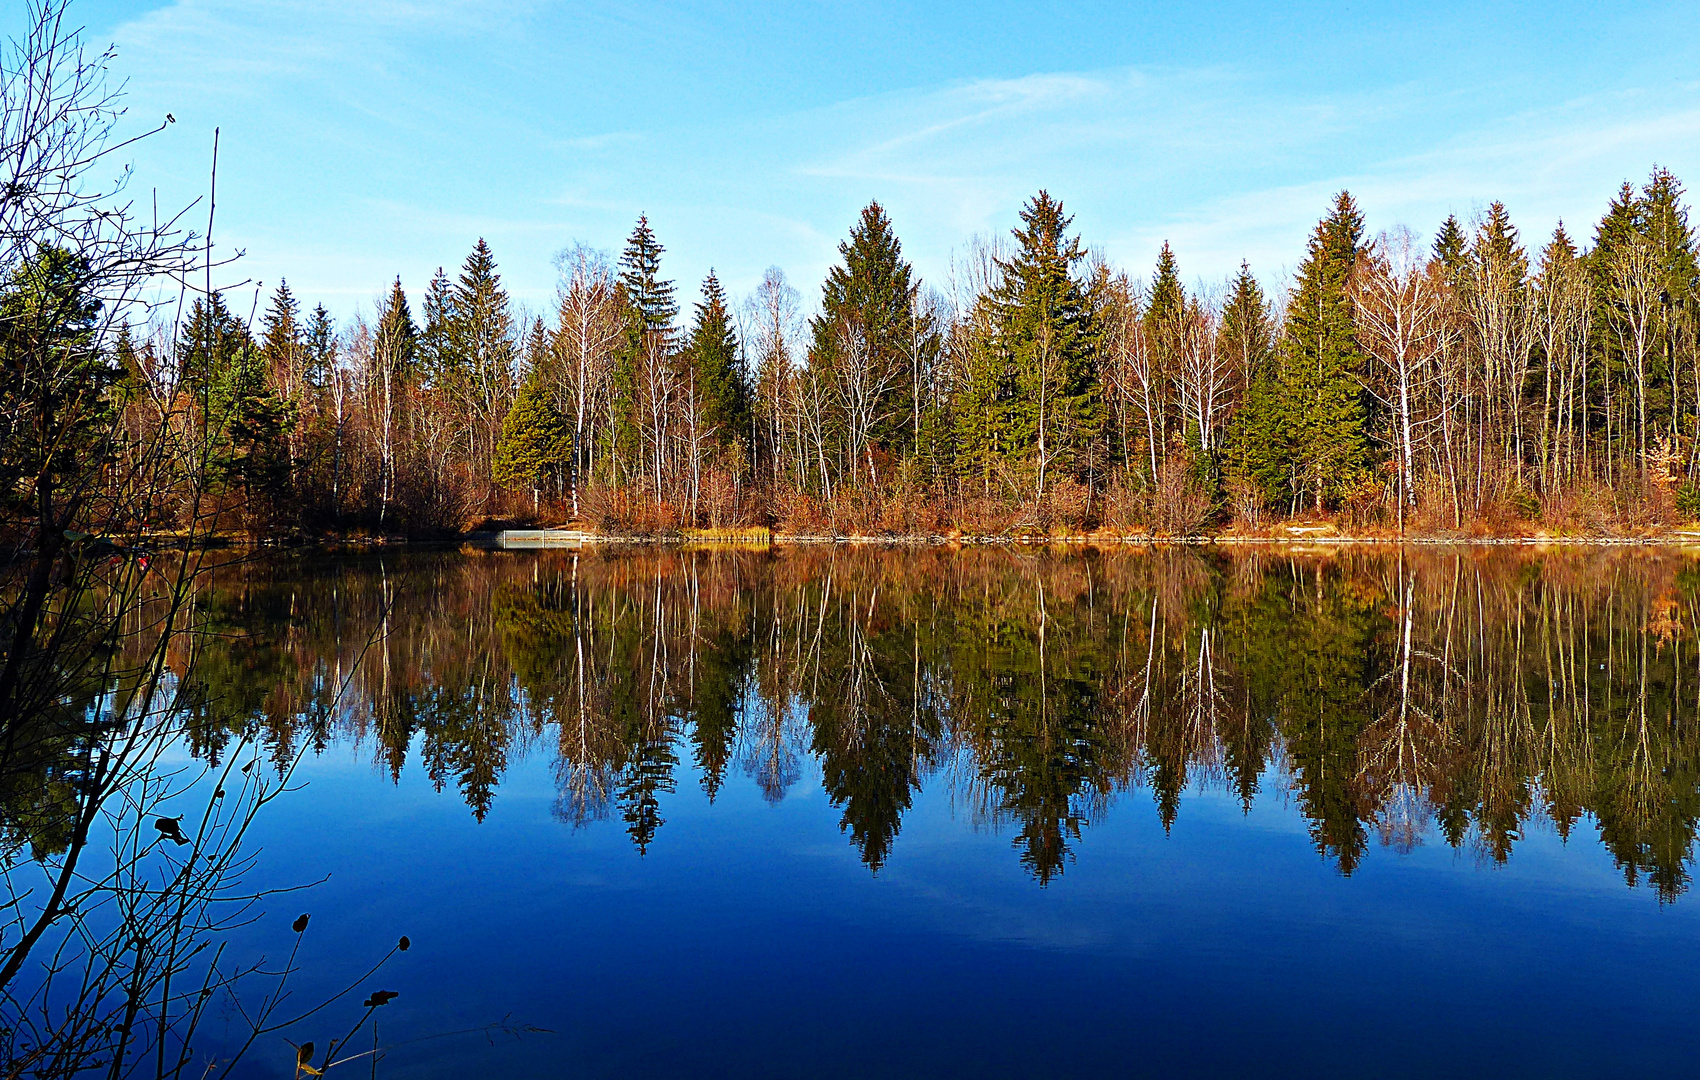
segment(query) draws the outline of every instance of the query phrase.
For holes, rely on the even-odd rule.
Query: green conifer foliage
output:
[[[865,368],[881,391],[870,411],[875,420],[868,434],[872,442],[899,456],[912,450],[913,432],[908,405],[912,396],[909,350],[914,345],[913,304],[915,281],[911,265],[902,258],[901,244],[885,211],[877,201],[864,208],[847,241],[839,243],[841,263],[832,267],[824,284],[820,314],[811,321],[810,365],[826,375],[841,370],[845,332],[853,332],[866,351]]]
[[[550,391],[540,372],[534,370],[523,382],[512,406],[502,422],[500,437],[492,459],[491,476],[496,483],[511,490],[531,489],[535,497],[540,488],[557,486],[564,469],[572,461],[572,437],[568,422],[555,408]]]
[[[417,333],[405,291],[398,276],[379,310],[376,328],[377,348],[385,352],[389,367],[398,378],[405,379],[412,375],[417,355]]]
[[[1440,265],[1448,280],[1457,288],[1461,286],[1466,277],[1469,240],[1456,216],[1450,214],[1440,227],[1432,246],[1432,256]]]
[[[612,433],[615,462],[630,475],[643,475],[644,420],[642,399],[649,389],[645,375],[652,375],[658,366],[671,363],[674,346],[674,320],[678,313],[673,282],[660,278],[663,249],[645,215],[641,215],[620,258],[619,292],[626,309],[626,342],[616,361],[612,375],[615,421]]]
[[[268,309],[262,320],[261,352],[274,384],[282,389],[287,397],[299,391],[297,383],[301,376],[305,359],[302,350],[302,329],[300,323],[300,306],[283,279],[275,291]]]
[[[1066,236],[1072,219],[1064,215],[1061,202],[1042,190],[1020,211],[1024,227],[1014,230],[1017,252],[1003,267],[1003,280],[995,295],[995,347],[1003,353],[1013,377],[1015,397],[1011,407],[1011,437],[1033,466],[1034,492],[1041,496],[1053,478],[1084,474],[1089,465],[1088,452],[1102,428],[1102,395],[1097,362],[1098,331],[1082,283],[1074,276],[1073,267],[1085,257],[1078,238]]]
[[[695,378],[695,388],[704,426],[713,432],[716,441],[726,446],[749,431],[749,394],[743,369],[739,362],[738,345],[726,294],[711,269],[703,287],[703,300],[695,306],[695,318],[689,342],[689,359]]]
[[[1362,249],[1363,218],[1350,194],[1341,191],[1330,214],[1317,225],[1290,300],[1283,335],[1278,401],[1265,406],[1285,435],[1275,449],[1283,460],[1273,461],[1263,452],[1255,470],[1268,479],[1279,472],[1283,480],[1271,494],[1309,501],[1318,509],[1352,491],[1366,476],[1369,463],[1360,377],[1365,362],[1356,344],[1348,283]]]
[[[124,372],[101,355],[93,334],[103,303],[86,288],[90,269],[84,259],[62,248],[42,247],[33,258],[18,266],[0,288],[0,517],[16,510],[51,522],[59,512],[53,497],[61,493],[73,501],[93,494],[76,481],[105,456],[97,450],[107,435],[110,418],[109,388]]]
[[[1274,320],[1263,291],[1247,262],[1243,262],[1231,284],[1229,296],[1221,315],[1218,348],[1222,355],[1229,357],[1241,375],[1244,386],[1271,373],[1276,344]]]
[[[467,257],[454,289],[450,341],[457,363],[468,370],[472,379],[479,382],[498,381],[510,370],[516,353],[514,328],[508,296],[501,284],[493,253],[481,237]]]
[[[423,324],[418,335],[417,348],[421,384],[427,388],[446,387],[452,383],[456,372],[456,355],[454,350],[453,329],[455,314],[453,287],[443,268],[439,267],[428,285],[422,304]]]
[[[338,347],[334,320],[323,304],[318,304],[310,314],[304,334],[304,344],[307,356],[305,379],[308,385],[317,388],[324,388],[334,376]]]
[[[658,241],[646,215],[642,215],[628,240],[620,261],[622,269],[619,279],[623,294],[635,317],[633,332],[637,334],[653,333],[669,335],[678,312],[673,283],[660,278],[660,261],[665,249]]]

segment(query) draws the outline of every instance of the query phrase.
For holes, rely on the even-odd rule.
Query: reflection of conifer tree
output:
[[[1369,810],[1361,804],[1355,787],[1359,738],[1369,723],[1366,692],[1386,669],[1389,631],[1375,584],[1317,567],[1308,574],[1272,574],[1236,617],[1241,633],[1239,666],[1248,683],[1254,707],[1275,714],[1291,761],[1300,807],[1312,824],[1311,833],[1320,850],[1336,857],[1343,872],[1350,873],[1363,858],[1367,838],[1362,824]]]
[[[817,653],[825,687],[810,709],[815,751],[821,760],[824,786],[834,806],[843,806],[841,828],[849,831],[865,862],[876,871],[884,864],[920,781],[919,764],[930,757],[930,742],[938,727],[930,712],[921,720],[914,696],[917,688],[906,667],[913,635],[909,627],[884,624],[877,613],[880,598],[877,590],[865,599],[854,591],[839,597],[839,605],[829,616],[832,631]],[[820,601],[825,606],[831,601],[830,588]]]
[[[697,766],[702,774],[702,785],[712,803],[721,788],[741,724],[748,672],[754,661],[753,633],[748,626],[735,624],[698,629],[691,634],[687,713]],[[700,607],[692,606],[693,623],[701,619]]]

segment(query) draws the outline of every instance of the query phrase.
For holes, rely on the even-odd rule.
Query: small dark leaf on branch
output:
[[[297,1056],[297,1060],[298,1066],[308,1064],[312,1059],[315,1049],[315,1044],[311,1040],[298,1047]]]
[[[400,937],[397,947],[399,951],[405,952],[410,948],[411,944],[409,937],[405,935]]]
[[[215,790],[214,795],[215,799],[223,798],[225,795],[225,789],[221,787]]]
[[[245,774],[249,773],[257,762],[257,758],[246,764],[240,771]]]
[[[294,932],[299,933],[304,932],[308,925],[310,916],[304,912],[292,924]]]
[[[387,1004],[399,995],[397,991],[380,990],[375,992],[368,997],[364,1003],[364,1007],[371,1008],[380,1007]]]

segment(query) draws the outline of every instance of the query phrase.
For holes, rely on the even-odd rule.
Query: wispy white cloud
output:
[[[1534,243],[1561,217],[1584,238],[1620,179],[1643,177],[1656,161],[1690,177],[1700,171],[1700,82],[1667,80],[1655,89],[1631,85],[1495,114],[1472,85],[1378,84],[1299,92],[1278,73],[1220,64],[1042,72],[899,89],[812,108],[732,106],[704,121],[699,110],[651,110],[641,121],[599,113],[571,77],[576,40],[538,48],[538,3],[179,0],[114,29],[139,115],[175,110],[179,131],[140,152],[143,180],[174,177],[186,197],[205,174],[201,133],[224,124],[228,163],[220,178],[224,235],[248,248],[252,277],[288,276],[309,295],[364,296],[398,271],[414,286],[439,264],[455,262],[479,234],[490,237],[516,290],[540,298],[553,288],[552,252],[575,238],[616,248],[639,210],[651,213],[686,292],[712,264],[732,288],[751,287],[768,264],[781,263],[809,295],[862,202],[878,197],[894,215],[907,251],[927,277],[942,281],[952,253],[973,236],[1010,228],[1021,201],[1043,186],[1064,199],[1086,241],[1136,272],[1147,270],[1165,238],[1174,244],[1188,278],[1219,280],[1246,258],[1270,280],[1302,258],[1305,237],[1335,190],[1351,188],[1376,230],[1400,222],[1427,233],[1444,217],[1503,199]],[[623,33],[652,30],[657,13],[616,5],[591,14]]]

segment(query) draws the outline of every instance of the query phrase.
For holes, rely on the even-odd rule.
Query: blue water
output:
[[[1536,819],[1504,865],[1429,837],[1407,853],[1378,843],[1349,878],[1316,849],[1293,802],[1271,784],[1246,812],[1235,795],[1193,786],[1167,835],[1145,788],[1125,792],[1085,830],[1064,873],[1041,885],[1018,861],[1011,834],[975,821],[948,775],[934,775],[917,795],[884,867],[871,873],[840,827],[812,757],[783,800],[770,806],[752,779],[734,769],[711,805],[687,759],[661,804],[666,824],[641,856],[616,817],[575,829],[557,819],[552,755],[537,748],[510,762],[489,816],[478,823],[453,789],[435,790],[413,752],[397,783],[360,743],[340,742],[302,763],[305,788],[269,808],[258,827],[266,883],[328,880],[304,893],[274,899],[246,940],[277,954],[298,911],[312,911],[297,994],[310,1001],[407,933],[414,945],[367,983],[401,991],[379,1015],[386,1052],[378,1075],[623,1077],[1454,1076],[1591,1077],[1689,1071],[1700,1053],[1700,904],[1628,887],[1585,816],[1565,841]],[[292,1054],[284,1043],[256,1048],[251,1075],[288,1075]],[[502,1022],[548,1031],[464,1034],[410,1041]]]

